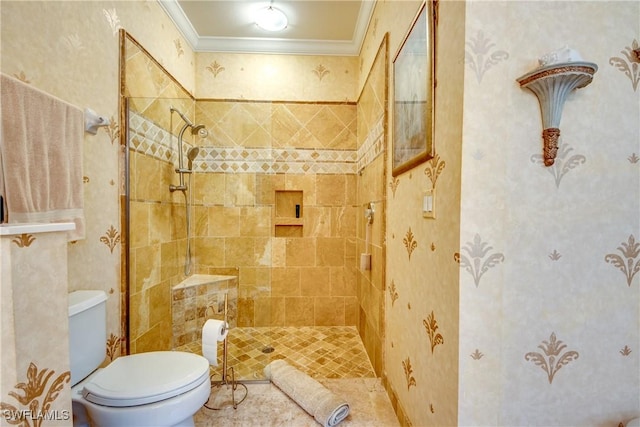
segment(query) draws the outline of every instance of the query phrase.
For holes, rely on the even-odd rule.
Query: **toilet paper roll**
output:
[[[217,355],[217,344],[210,345],[206,344],[202,344],[202,351],[203,357],[204,357],[209,361],[210,365],[216,367],[218,366]]]
[[[212,366],[218,366],[217,358],[217,343],[224,340],[228,333],[228,324],[222,321],[214,319],[208,319],[202,329],[202,353]]]
[[[227,324],[223,321],[215,319],[208,319],[205,323],[202,330],[202,344],[214,345],[219,342],[223,341],[226,337],[228,332]]]

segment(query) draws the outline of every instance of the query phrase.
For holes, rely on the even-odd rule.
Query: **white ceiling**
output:
[[[275,0],[271,1],[257,0],[160,0],[158,1],[196,52],[239,52],[326,55],[358,55],[374,8],[375,0]],[[289,22],[288,27],[278,33],[271,33],[256,26],[253,18],[256,11],[270,5],[281,10],[287,15]]]

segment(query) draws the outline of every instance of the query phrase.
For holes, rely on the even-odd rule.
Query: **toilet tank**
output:
[[[72,387],[86,377],[100,366],[106,357],[106,342],[107,338],[106,323],[106,303],[107,297],[105,291],[91,290],[82,290],[69,293],[68,297],[69,305],[69,345],[71,380]]]

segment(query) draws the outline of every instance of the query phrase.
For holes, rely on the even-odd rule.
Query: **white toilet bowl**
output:
[[[628,421],[625,425],[627,427],[640,427],[640,417],[639,417]]]
[[[89,419],[91,427],[134,427],[151,426],[156,427],[185,426],[194,427],[193,416],[208,400],[211,389],[209,374],[209,363],[204,357],[190,353],[173,351],[159,351],[120,357],[104,368],[98,370],[72,388],[72,400],[74,408],[74,425],[81,425]],[[82,413],[81,407],[86,413]]]

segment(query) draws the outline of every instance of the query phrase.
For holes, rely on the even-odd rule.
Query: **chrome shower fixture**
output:
[[[199,148],[197,147],[191,147],[187,152],[188,165],[188,169],[191,170],[193,169],[193,161],[197,156],[199,152]],[[202,128],[203,131],[206,132],[206,129]]]
[[[202,138],[206,138],[208,136],[208,132],[203,124],[194,125],[182,112],[170,106],[170,113],[177,113],[185,123],[181,129],[178,136],[178,166],[175,170],[180,176],[180,181],[179,185],[170,185],[170,191],[186,191],[187,187],[184,182],[184,174],[192,174],[192,163],[197,155],[199,150],[197,147],[193,147],[186,153],[189,161],[188,168],[184,168],[183,141],[183,134],[189,127],[192,135],[197,135]]]
[[[208,132],[204,125],[200,124],[193,127],[191,133],[200,137],[201,138],[205,138],[208,136]]]

